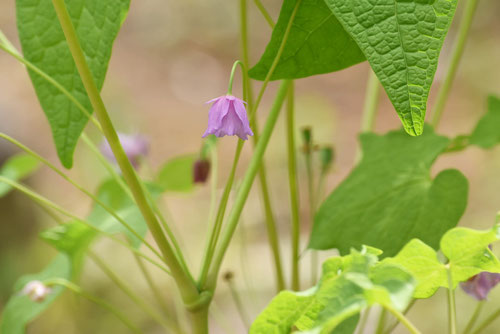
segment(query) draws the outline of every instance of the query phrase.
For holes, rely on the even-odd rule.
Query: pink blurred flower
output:
[[[43,302],[48,295],[52,292],[52,290],[40,281],[36,280],[27,283],[24,287],[21,292],[22,295],[25,295],[29,297],[32,301],[37,302]]]
[[[144,136],[140,135],[131,135],[119,133],[118,136],[121,144],[126,154],[134,168],[138,168],[140,163],[140,158],[147,155],[149,151],[149,142]],[[111,161],[116,163],[116,160],[114,156],[110,146],[106,139],[104,139],[100,147],[101,152],[105,157]]]
[[[485,300],[488,295],[490,290],[494,288],[500,281],[500,274],[496,273],[485,272],[481,272],[468,280],[460,284],[461,288],[468,294],[478,300]]]
[[[245,102],[231,95],[225,95],[209,101],[207,103],[213,103],[209,111],[208,127],[203,137],[213,134],[217,137],[222,137],[228,135],[232,136],[236,135],[243,140],[247,140],[248,136],[252,136],[253,134],[252,130],[250,129],[245,107]]]

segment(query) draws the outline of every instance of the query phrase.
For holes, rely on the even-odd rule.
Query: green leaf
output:
[[[302,0],[299,6],[282,54],[271,78],[272,80],[285,79],[294,79],[341,70],[365,60],[364,55],[354,41],[330,11],[323,0]],[[273,31],[271,39],[260,61],[250,70],[249,75],[254,79],[264,80],[277,54],[285,34],[286,29],[296,5],[296,0],[284,0],[278,21]]]
[[[43,302],[34,302],[28,297],[19,293],[26,284],[31,281],[36,280],[42,281],[57,278],[71,279],[72,271],[72,264],[70,258],[64,254],[59,254],[50,265],[46,267],[43,271],[37,274],[24,276],[17,281],[15,287],[15,292],[5,307],[0,324],[0,333],[5,334],[24,334],[26,326],[46,309],[60,296],[64,289],[59,286],[54,286],[51,293],[47,296]]]
[[[470,138],[469,143],[486,149],[491,148],[499,143],[500,143],[500,99],[494,96],[489,96],[488,101],[488,111],[481,119],[478,123],[472,134]]]
[[[343,26],[351,35],[365,55],[371,66],[384,87],[398,114],[407,132],[412,135],[419,135],[423,133],[427,101],[429,92],[436,70],[439,56],[442,46],[455,12],[457,0],[381,0],[377,1],[357,0],[324,0]]]
[[[411,275],[399,266],[379,263],[376,255],[364,246],[361,252],[353,251],[348,256],[331,258],[323,264],[322,277],[317,287],[304,292],[298,293],[286,291],[280,293],[257,318],[250,328],[250,334],[289,333],[295,328],[302,333],[353,333],[359,318],[359,311],[373,304],[379,304],[401,310],[405,308],[411,299],[415,283]]]
[[[436,251],[421,241],[416,239],[409,242],[395,257],[383,259],[382,263],[397,264],[410,272],[417,281],[414,298],[429,298],[436,292],[439,287],[448,287],[447,268],[450,268],[454,288],[460,283],[483,271],[500,273],[500,262],[493,254],[488,246],[499,239],[498,231],[499,227],[495,226],[492,230],[484,231],[478,231],[466,228],[454,228],[447,232],[441,240],[441,250],[448,260],[446,265],[439,262]]]
[[[41,238],[61,252],[65,253],[73,258],[78,256],[87,249],[87,248],[96,235],[96,231],[79,221],[75,220],[76,221],[71,221],[64,224],[53,227],[44,231],[40,235]]]
[[[141,236],[145,236],[147,232],[148,228],[139,209],[133,200],[128,196],[117,182],[112,179],[104,182],[99,188],[97,194],[99,200],[109,207]],[[88,222],[100,229],[106,232],[113,233],[125,233],[132,243],[132,246],[138,248],[141,244],[140,240],[99,204],[95,204],[88,218]],[[155,199],[159,195],[159,191],[151,186],[147,186]]]
[[[180,192],[189,192],[194,189],[193,172],[193,165],[196,159],[196,155],[186,155],[184,156],[177,157],[168,161],[161,167],[156,180],[157,185],[163,189],[163,191]]]
[[[24,153],[20,153],[10,158],[5,162],[0,170],[0,176],[16,181],[26,178],[36,172],[40,166],[40,162],[32,156]],[[0,183],[0,197],[5,196],[12,188],[11,186],[5,183]]]
[[[353,247],[358,248],[362,245],[369,245],[384,251],[384,256],[393,256],[411,239],[418,238],[435,249],[439,248],[439,240],[445,232],[456,225],[465,210],[468,192],[468,184],[466,179],[458,170],[447,170],[440,172],[433,180],[430,175],[430,168],[435,160],[446,148],[449,142],[447,138],[436,135],[430,127],[418,138],[408,136],[402,131],[392,131],[385,135],[363,134],[360,139],[363,153],[363,158],[350,174],[333,192],[321,206],[316,216],[310,240],[309,247],[315,249],[325,249],[338,248],[341,254],[346,254]]]
[[[78,73],[55,12],[51,0],[16,0],[18,29],[24,57],[49,75],[68,90],[87,110],[92,111],[91,105]],[[97,86],[101,88],[103,84],[109,61],[114,40],[127,14],[130,0],[73,0],[66,3],[82,48]],[[73,163],[73,155],[78,139],[86,124],[88,119],[66,96],[34,72],[29,71],[30,76],[41,105],[50,123],[57,151],[62,164],[67,168],[71,168]]]

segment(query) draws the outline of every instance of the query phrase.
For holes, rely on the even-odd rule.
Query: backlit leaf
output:
[[[500,99],[494,96],[489,96],[488,101],[488,112],[481,118],[473,132],[470,138],[469,143],[486,149],[491,148],[496,145],[500,143]]]
[[[24,153],[20,153],[8,159],[3,165],[0,170],[0,176],[16,181],[22,180],[37,171],[40,166],[40,162],[32,156]],[[0,197],[6,195],[12,188],[11,186],[5,183],[0,182]]]
[[[163,189],[163,191],[176,192],[189,192],[194,189],[193,166],[196,159],[196,155],[188,155],[177,157],[168,161],[161,167],[156,180],[157,185]]]

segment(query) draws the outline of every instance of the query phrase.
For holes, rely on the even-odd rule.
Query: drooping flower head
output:
[[[140,163],[140,158],[147,155],[149,151],[149,142],[144,136],[140,135],[131,135],[119,133],[118,136],[121,144],[126,154],[134,168],[138,168]],[[109,144],[106,139],[101,143],[100,149],[103,155],[112,162],[116,162],[116,160]]]
[[[485,300],[487,297],[491,289],[493,289],[500,281],[500,274],[496,273],[485,272],[481,272],[468,280],[460,284],[462,289],[468,294],[478,300]]]
[[[209,111],[208,126],[203,138],[211,134],[215,135],[217,137],[222,137],[227,135],[231,136],[236,135],[243,140],[247,140],[248,136],[252,136],[253,132],[250,128],[244,101],[228,94],[209,101],[206,103],[213,103]]]
[[[43,302],[48,295],[52,292],[52,290],[40,281],[36,280],[27,283],[24,287],[21,292],[22,295],[25,295],[29,297],[32,301],[37,302]]]

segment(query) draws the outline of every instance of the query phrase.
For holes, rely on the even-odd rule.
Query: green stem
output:
[[[215,290],[218,275],[223,259],[238,223],[241,214],[254,180],[260,168],[261,162],[270,139],[270,138],[289,88],[290,81],[282,81],[275,100],[270,112],[260,139],[258,142],[248,168],[243,179],[241,187],[238,192],[233,206],[228,218],[227,226],[222,236],[218,250],[215,255],[213,263],[210,269],[207,282],[211,291]]]
[[[64,0],[52,0],[57,15],[79,73],[87,93],[96,115],[101,125],[105,136],[115,157],[125,179],[134,196],[136,202],[155,240],[164,256],[164,260],[171,270],[174,279],[181,293],[184,303],[189,304],[195,303],[198,299],[200,295],[195,283],[182,265],[178,260],[172,247],[165,236],[155,214],[149,205],[135,171],[124,151],[121,145],[118,137],[93,78],[69,15]],[[192,315],[196,318],[195,314]]]
[[[81,222],[94,231],[99,233],[120,244],[128,249],[134,253],[140,256],[166,273],[170,275],[172,274],[169,271],[157,262],[153,260],[149,257],[141,252],[132,247],[128,244],[115,237],[111,234],[97,228],[85,220],[78,217],[37,193],[27,187],[20,184],[14,181],[3,176],[0,176],[0,183],[3,182],[7,184],[20,191],[32,199],[37,204],[46,208],[49,208],[66,216],[71,219]],[[160,255],[160,259],[162,259]]]
[[[469,0],[464,10],[459,32],[455,41],[449,66],[448,67],[445,78],[440,88],[436,102],[433,109],[431,123],[434,128],[437,129],[443,112],[454,80],[463,54],[465,49],[466,43],[475,12],[478,4],[478,0]]]
[[[392,314],[408,329],[410,333],[415,334],[421,334],[421,332],[399,311],[391,307],[387,306],[384,305],[383,307]]]
[[[314,181],[314,175],[313,164],[312,147],[307,147],[305,154],[305,160],[307,179],[308,194],[309,206],[309,218],[311,229],[314,223],[314,218],[316,210],[316,205]],[[318,258],[318,254],[315,250],[311,250],[311,285],[315,285],[318,280],[318,265],[319,263]]]
[[[448,266],[447,270],[448,284],[448,311],[449,333],[452,334],[456,334],[457,332],[456,317],[456,310],[455,297],[453,285],[452,275],[450,267]]]
[[[365,103],[363,111],[361,130],[362,133],[368,132],[372,132],[375,126],[376,115],[377,115],[381,86],[379,80],[371,68],[367,84],[367,88],[365,98]]]
[[[227,282],[231,295],[236,307],[236,309],[241,319],[247,330],[250,328],[251,322],[249,317],[243,305],[242,300],[232,280],[228,280]]]
[[[480,333],[486,328],[495,320],[499,317],[500,317],[500,308],[499,308],[481,323],[476,328],[472,333],[473,334],[478,334]]]
[[[300,254],[300,222],[299,197],[297,175],[296,141],[295,137],[294,94],[294,86],[291,82],[288,94],[286,121],[287,149],[288,155],[288,173],[290,192],[291,226],[292,224],[292,289],[296,291],[300,291],[300,270],[299,266]]]
[[[464,331],[463,334],[469,334],[472,330],[480,315],[485,303],[484,301],[479,301],[477,304],[475,309],[469,321],[468,322]]]
[[[119,289],[123,292],[138,306],[147,314],[153,319],[168,330],[173,330],[178,333],[180,332],[176,325],[169,319],[163,317],[153,309],[142,299],[137,295],[132,290],[104,261],[92,251],[88,250],[87,253],[88,255],[94,262]]]
[[[371,308],[367,308],[363,313],[361,319],[360,318],[358,329],[356,333],[359,334],[363,334],[365,330],[369,317]]]
[[[390,334],[396,328],[399,323],[400,322],[396,320],[394,323],[389,326],[384,331],[385,334]],[[407,316],[406,315],[415,304],[417,301],[417,299],[412,299],[412,301],[410,303],[406,308],[403,313],[403,315]]]
[[[275,24],[275,23],[269,13],[260,0],[254,0],[254,2],[256,6],[259,10],[263,16],[264,18],[268,23],[271,28],[274,28]]]
[[[44,281],[44,284],[50,287],[56,285],[62,286],[98,305],[114,314],[122,323],[135,333],[144,333],[137,326],[130,322],[129,317],[125,315],[118,309],[108,303],[104,300],[93,295],[83,290],[77,285],[71,282],[61,278],[55,278]]]
[[[385,308],[382,308],[380,313],[378,322],[375,334],[383,334],[385,325],[387,318],[387,311],[389,311]]]
[[[242,61],[238,60],[234,62],[231,72],[229,81],[227,94],[230,95],[232,95],[232,91],[234,76],[235,76],[236,68],[240,65],[243,76],[246,76],[247,74],[246,67]],[[243,82],[245,82],[245,79],[243,79]]]

